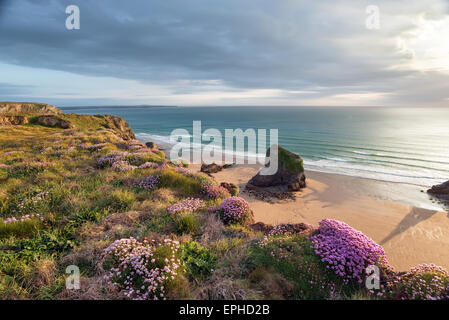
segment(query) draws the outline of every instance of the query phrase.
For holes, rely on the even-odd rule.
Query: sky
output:
[[[276,106],[436,106],[449,107],[449,0],[225,0],[0,0],[0,101],[25,101],[50,103],[58,106],[133,105],[226,106],[235,105]],[[66,7],[77,4],[80,11],[80,30],[66,29]]]

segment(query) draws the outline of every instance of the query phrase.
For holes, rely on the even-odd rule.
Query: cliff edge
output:
[[[58,108],[54,106],[47,104],[39,103],[17,102],[0,102],[0,113],[7,114],[5,113],[12,114],[37,113],[46,114],[53,114],[55,115],[62,114],[62,111]]]

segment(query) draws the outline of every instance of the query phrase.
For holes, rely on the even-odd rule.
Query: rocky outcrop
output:
[[[71,122],[63,119],[54,115],[42,115],[37,118],[36,122],[41,125],[51,127],[66,129],[69,129],[74,127]]]
[[[1,115],[0,113],[0,126],[9,125],[21,125],[26,124],[29,122],[27,117],[23,116],[5,115]]]
[[[146,147],[147,147],[151,149],[158,149],[158,145],[154,142],[147,142],[145,143]]]
[[[277,145],[273,145],[270,149],[267,150],[267,159],[269,159],[272,148],[278,148],[278,169],[276,173],[271,175],[264,175],[260,172],[249,181],[247,185],[247,189],[253,189],[273,187],[279,187],[279,189],[287,189],[287,191],[298,191],[302,188],[306,188],[306,178],[304,173],[303,162],[301,158],[297,155]],[[268,161],[265,167],[270,167],[270,163]]]
[[[101,118],[105,120],[105,122],[104,126],[107,128],[114,130],[122,139],[127,140],[131,140],[136,139],[134,133],[127,122],[124,119],[117,116],[109,115],[98,115],[95,117]]]
[[[216,173],[222,170],[222,167],[214,163],[210,164],[202,164],[201,168],[201,172],[208,174],[211,174]]]
[[[58,108],[54,106],[46,104],[36,103],[26,103],[4,102],[0,102],[0,113],[7,114],[39,113],[40,114],[56,114],[54,115],[62,114],[62,111]]]
[[[201,168],[201,172],[205,173],[210,175],[211,174],[219,172],[223,170],[224,169],[230,168],[234,165],[232,164],[225,164],[222,166],[213,163],[211,164],[202,164]]]
[[[427,193],[438,198],[442,200],[449,201],[449,181],[446,182],[442,184],[433,186],[432,188],[427,191]]]

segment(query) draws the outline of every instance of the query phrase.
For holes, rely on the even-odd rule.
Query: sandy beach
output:
[[[297,193],[296,200],[284,200],[272,203],[259,200],[242,191],[241,196],[249,202],[254,212],[256,222],[263,222],[268,224],[297,223],[301,222],[317,225],[319,221],[325,218],[336,219],[345,222],[369,236],[384,247],[391,265],[398,271],[405,271],[416,265],[424,263],[433,263],[449,269],[449,214],[430,200],[426,193],[422,192],[420,187],[416,186],[378,181],[333,174],[306,171],[307,181],[307,188]],[[257,173],[258,167],[239,165],[212,175],[220,182],[228,182],[236,184],[243,190],[248,180]],[[192,166],[192,168],[198,170],[200,166]]]

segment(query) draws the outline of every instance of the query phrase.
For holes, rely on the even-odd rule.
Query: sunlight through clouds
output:
[[[410,67],[420,71],[426,71],[449,72],[449,18],[447,15],[444,19],[436,20],[432,20],[426,19],[425,15],[420,15],[416,24],[416,29],[408,32],[404,35],[398,38],[398,47],[400,52],[408,54],[410,57]]]

